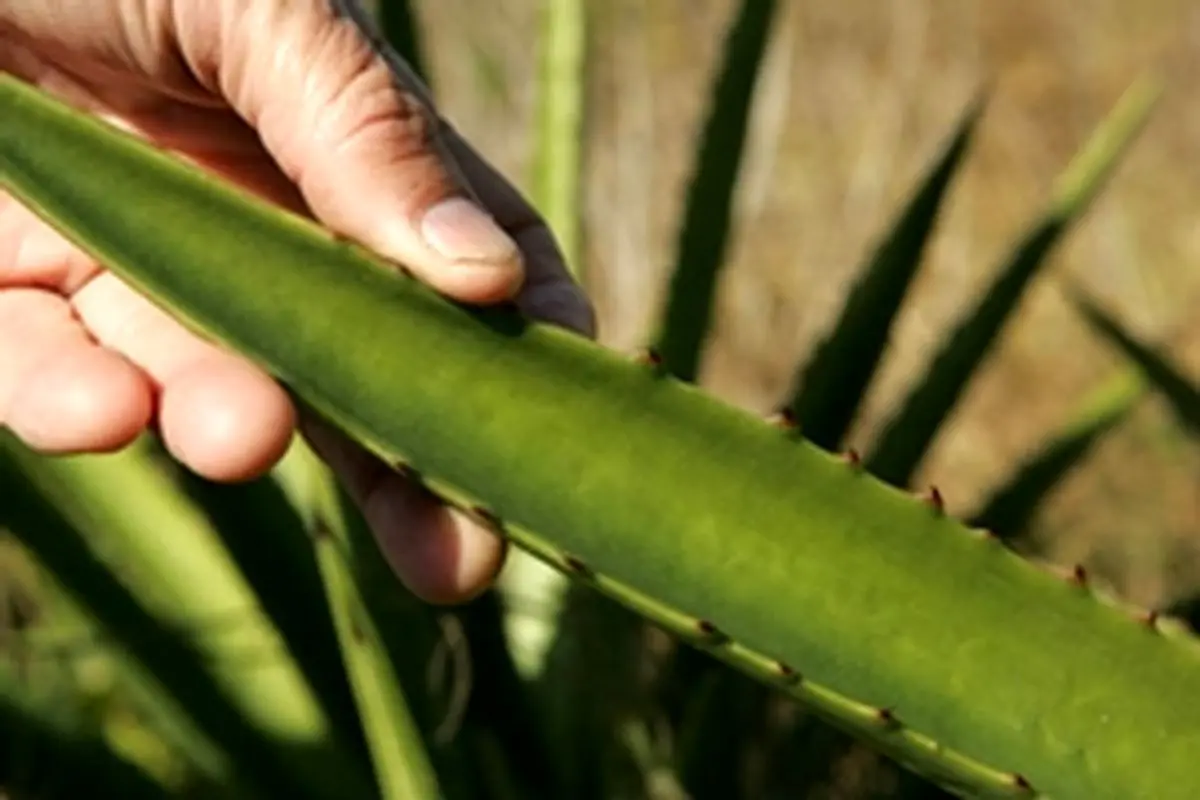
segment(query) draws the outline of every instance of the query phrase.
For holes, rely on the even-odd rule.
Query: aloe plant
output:
[[[1197,777],[1192,754],[1200,735],[1200,717],[1188,704],[1200,686],[1195,642],[1158,617],[1121,608],[1087,591],[1085,574],[1038,568],[943,514],[939,504],[892,488],[783,427],[754,418],[672,378],[654,362],[627,359],[505,309],[467,310],[446,302],[360,249],[69,109],[8,77],[0,80],[0,183],[44,218],[192,327],[253,357],[285,382],[306,404],[381,456],[423,475],[430,488],[491,524],[498,534],[722,660],[791,695],[848,731],[947,785],[982,796],[1182,797]],[[255,270],[228,271],[229,263],[254,263]]]
[[[1125,357],[1168,402],[1178,418],[1194,434],[1200,436],[1200,390],[1169,357],[1153,346],[1142,342],[1096,301],[1080,290],[1076,288],[1072,293],[1072,300],[1075,307],[1092,330]]]

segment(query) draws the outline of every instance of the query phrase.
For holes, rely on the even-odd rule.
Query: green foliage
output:
[[[911,391],[872,449],[866,461],[869,471],[896,486],[906,486],[928,451],[939,428],[953,410],[971,377],[976,373],[995,342],[998,332],[1014,311],[1030,283],[1069,228],[1080,218],[1117,164],[1119,158],[1145,122],[1163,88],[1158,81],[1147,77],[1129,89],[1106,121],[1057,180],[1048,208],[1036,221],[973,310],[947,339],[921,382]]]
[[[352,545],[336,485],[330,472],[310,459],[303,514],[306,531],[314,542],[317,560],[335,622],[337,634],[371,754],[382,800],[441,796],[438,780],[379,633],[355,578],[349,551]]]
[[[555,234],[568,265],[576,275],[580,275],[582,258],[579,181],[582,173],[582,149],[586,84],[587,13],[584,0],[547,0],[543,3],[538,82],[537,134],[535,138],[532,199]]]
[[[1013,539],[1025,533],[1033,515],[1050,492],[1083,460],[1102,437],[1117,426],[1135,406],[1144,394],[1144,384],[1134,373],[1121,373],[1098,388],[1082,402],[1076,414],[1058,434],[1052,437],[991,494],[979,510],[970,516],[973,525],[988,529],[1006,539]]]
[[[679,238],[676,267],[672,275],[667,300],[661,316],[661,327],[654,349],[670,374],[683,381],[693,382],[698,375],[702,348],[711,324],[713,298],[730,237],[734,192],[749,124],[749,111],[777,5],[776,0],[752,0],[743,3],[727,39],[723,67],[715,82],[713,99],[698,151]]]
[[[1036,568],[943,515],[939,508],[887,486],[831,455],[677,381],[555,328],[522,320],[509,309],[463,310],[307,222],[272,208],[10,79],[2,79],[0,102],[8,122],[0,132],[0,177],[7,189],[189,325],[248,354],[286,382],[303,401],[387,460],[417,469],[431,489],[495,525],[518,546],[602,591],[679,637],[793,696],[847,730],[944,783],[989,796],[1051,795],[1057,797],[1167,797],[1194,780],[1192,753],[1200,728],[1187,700],[1200,689],[1195,642],[1093,597],[1077,580]],[[156,226],[142,224],[147,203],[154,202]],[[251,262],[257,269],[228,272],[224,264]]]
[[[1083,212],[1146,117],[1158,89],[1150,80],[1136,85],[1059,181],[1052,200],[975,310],[958,327],[863,464],[834,454],[850,431],[983,109],[975,103],[873,253],[835,326],[804,365],[782,417],[770,425],[718,402],[695,387],[727,245],[752,96],[777,4],[745,0],[732,25],[695,166],[674,272],[651,363],[633,362],[507,309],[469,310],[448,303],[354,247],[0,76],[0,185],[190,326],[257,359],[308,407],[572,581],[541,674],[519,677],[503,625],[503,595],[493,591],[461,609],[433,611],[398,587],[358,515],[314,456],[299,443],[269,479],[226,488],[186,475],[146,443],[116,456],[58,459],[33,455],[7,435],[0,439],[0,519],[54,585],[42,599],[55,629],[90,640],[111,671],[103,704],[58,671],[25,676],[0,645],[0,785],[15,791],[79,794],[90,786],[131,797],[714,798],[817,795],[833,790],[835,763],[856,758],[881,786],[889,781],[859,742],[957,793],[988,797],[1190,797],[1200,720],[1188,705],[1200,686],[1197,642],[1170,621],[1089,592],[1084,572],[1038,569],[1001,545],[1023,534],[1039,504],[1153,385],[1191,420],[1200,394],[1168,363],[1084,300],[1084,316],[1138,367],[1104,385],[962,525],[946,516],[938,494],[917,498],[902,491],[1054,246]],[[580,263],[578,190],[586,33],[583,2],[546,0],[534,198],[551,220],[574,267]],[[387,38],[421,70],[420,40],[409,3],[384,1],[380,19]],[[911,774],[894,784],[892,798],[939,798],[945,792]],[[48,649],[45,623],[21,634],[22,647]]]
[[[4,758],[0,762],[0,784],[20,796],[53,796],[76,797],[95,794],[97,787],[105,787],[105,791],[132,800],[165,800],[175,795],[136,765],[118,756],[97,731],[89,730],[86,722],[71,718],[71,711],[47,697],[32,696],[25,683],[9,673],[8,665],[0,665],[5,669],[0,675],[0,745]]]
[[[1078,290],[1073,297],[1075,305],[1089,326],[1127,359],[1170,404],[1180,421],[1196,435],[1200,435],[1200,391],[1167,356],[1157,352],[1155,348],[1140,341],[1099,305]]]
[[[848,431],[885,350],[892,325],[918,269],[946,193],[961,164],[983,108],[980,100],[966,115],[952,139],[901,216],[875,252],[860,282],[848,297],[842,315],[829,338],[818,347],[802,373],[790,409],[808,440],[830,451],[839,447]]]

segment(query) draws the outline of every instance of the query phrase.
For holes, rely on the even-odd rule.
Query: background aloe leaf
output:
[[[967,150],[983,108],[982,97],[970,107],[906,207],[876,249],[830,336],[818,347],[797,379],[796,388],[788,404],[806,439],[827,450],[837,449],[852,423],[868,385],[885,350],[889,332],[919,266],[943,200]],[[757,796],[749,787],[728,785],[746,773],[745,761],[759,746],[753,737],[769,725],[773,693],[689,647],[677,648],[665,684],[681,684],[683,697],[697,692],[701,700],[691,700],[678,751],[684,783],[695,798]],[[834,752],[834,741],[845,747],[851,740],[836,731],[825,730],[824,751]],[[796,731],[789,737],[800,746],[809,747],[818,733]],[[824,723],[806,718],[802,725],[824,727]],[[795,786],[796,791],[814,789],[813,785]],[[808,757],[791,751],[784,758]]]
[[[924,458],[942,425],[950,416],[971,378],[976,374],[1029,285],[1069,227],[1081,217],[1115,167],[1121,155],[1145,123],[1162,89],[1158,80],[1146,77],[1132,86],[1056,182],[1048,210],[1037,221],[974,308],[946,338],[943,347],[927,371],[886,426],[866,459],[867,470],[897,487],[907,485]]]
[[[1024,533],[1029,523],[1046,498],[1087,455],[1101,438],[1119,424],[1137,404],[1144,394],[1144,385],[1135,373],[1121,373],[1087,396],[1066,427],[1048,441],[1007,479],[998,486],[976,512],[968,517],[972,525],[988,529],[1003,539],[1012,540]]]
[[[581,218],[579,213],[580,183],[583,167],[582,147],[586,89],[587,15],[584,0],[543,0],[539,47],[537,117],[531,198],[553,231],[568,265],[578,278],[582,273]]]
[[[544,719],[565,781],[562,796],[588,800],[610,797],[618,786],[629,783],[639,769],[621,737],[625,725],[641,720],[647,698],[643,687],[645,629],[643,619],[583,586],[570,586],[557,621],[557,630],[536,683]]]
[[[768,43],[776,3],[748,0],[741,4],[730,27],[709,107],[707,123],[694,156],[694,172],[677,248],[677,256],[655,348],[673,375],[690,382],[696,380],[732,222],[734,197],[757,79]],[[648,689],[643,678],[645,657],[639,658],[646,632],[639,619],[579,586],[566,592],[555,636],[538,682],[555,741],[568,750],[560,755],[568,765],[572,797],[602,797],[613,790],[604,781],[624,782],[637,767],[622,739],[624,728],[647,713]],[[575,21],[584,14],[579,0],[548,0],[545,7],[550,25],[558,20],[558,36],[582,36]],[[577,164],[554,165],[544,160],[541,168],[577,176]],[[553,82],[569,80],[575,65],[569,61],[561,74],[542,75]],[[688,650],[681,657],[701,659],[711,666],[711,658]],[[565,43],[561,46],[564,62],[569,52]],[[542,153],[555,152],[542,143]],[[573,216],[566,231],[577,225]]]
[[[504,642],[497,597],[492,591],[461,608],[436,610],[420,602],[397,581],[355,505],[339,489],[336,512],[344,531],[343,556],[351,567],[365,607],[383,635],[381,642],[407,699],[446,796],[454,798],[500,798],[503,786],[516,785],[523,796],[554,796],[555,769],[535,728],[536,718],[528,704],[527,688],[518,678]],[[274,478],[310,526],[315,523],[311,481],[325,469],[306,445],[298,441],[275,471]],[[446,631],[455,630],[460,638],[450,642]],[[430,681],[434,671],[439,680]]]
[[[107,456],[48,458],[31,453],[7,434],[0,434],[0,484],[6,488],[0,519],[81,607],[87,609],[105,635],[159,682],[214,745],[223,748],[242,781],[298,796],[367,796],[369,790],[357,768],[329,741],[325,720],[272,628],[256,611],[251,598],[226,569],[198,514],[170,490],[169,482],[146,462],[138,448]]]
[[[798,379],[789,406],[806,439],[827,450],[837,450],[853,422],[869,384],[886,349],[889,332],[919,268],[947,190],[962,163],[984,105],[981,97],[970,107],[956,131],[899,218],[877,248],[858,283],[848,297],[839,320],[828,338],[816,349]]]
[[[302,520],[276,482],[268,478],[237,484],[215,484],[183,469],[163,453],[154,452],[159,468],[169,473],[207,519],[284,640],[329,719],[336,726],[339,737],[355,747],[366,747],[341,659],[329,607],[319,588],[321,583],[311,539],[306,534]]]
[[[1089,297],[1077,290],[1073,297],[1073,303],[1090,327],[1142,372],[1147,380],[1168,402],[1181,422],[1195,435],[1200,436],[1200,387],[1190,381],[1169,358],[1152,347],[1140,341],[1123,327],[1115,318]]]
[[[431,78],[426,61],[421,30],[414,7],[414,3],[409,0],[378,0],[377,17],[382,34],[391,46],[405,59],[416,74],[432,89]]]
[[[1189,699],[1200,693],[1199,643],[1162,619],[1149,620],[1100,601],[1073,579],[1040,569],[909,495],[746,413],[556,327],[528,322],[510,308],[464,309],[389,268],[370,254],[8,77],[0,76],[0,180],[17,198],[184,322],[253,358],[290,386],[304,401],[380,456],[418,471],[432,490],[548,562],[595,587],[671,632],[791,695],[900,762],[964,793],[1003,797],[1166,798],[1195,782],[1200,719]],[[255,264],[255,270],[229,270],[230,263]]]
[[[423,739],[381,640],[377,623],[371,616],[358,588],[348,551],[351,545],[333,476],[324,466],[310,459],[305,520],[316,550],[318,565],[335,622],[339,642],[371,754],[382,800],[413,800],[443,796],[434,768],[429,759]]]
[[[578,657],[585,653],[595,657],[597,646],[628,654],[621,631],[607,630],[604,622],[613,614],[609,604],[565,584],[565,579],[516,552],[508,567],[505,585],[509,595],[536,597],[537,621],[517,616],[510,627],[519,647],[522,633],[532,623],[549,630],[551,642],[534,672],[534,689],[539,707],[539,721],[549,733],[547,746],[554,752],[562,796],[585,798],[604,793],[604,762],[610,752],[614,729],[601,721],[612,718],[614,697],[608,691],[623,673],[611,673],[595,681],[594,662]],[[548,222],[576,279],[585,279],[580,206],[587,71],[588,12],[584,0],[542,0],[539,34],[538,93],[531,190],[531,199]],[[610,631],[617,637],[600,646],[596,637]],[[611,667],[624,667],[618,660],[605,660]]]
[[[720,269],[727,262],[726,253],[731,228],[735,188],[744,149],[754,91],[777,5],[776,0],[744,0],[727,38],[721,70],[716,82],[689,190],[677,248],[677,260],[660,320],[655,349],[672,375],[689,383],[697,378],[704,342],[709,331]]]
[[[60,706],[86,708],[96,725],[111,729],[114,716],[126,723],[115,727],[128,735],[109,734],[105,740],[121,755],[176,790],[220,793],[231,798],[245,796],[235,782],[235,775],[227,754],[203,734],[176,700],[135,660],[113,645],[47,570],[29,553],[29,564],[39,571],[37,619],[24,631],[6,659],[31,692],[37,692],[46,674],[62,673],[55,697]]]
[[[101,786],[106,793],[131,800],[164,800],[177,796],[151,776],[114,752],[101,735],[83,720],[74,718],[59,702],[34,694],[0,662],[0,786],[18,797],[93,797]]]
[[[565,796],[565,769],[541,724],[533,689],[518,673],[505,631],[504,595],[493,589],[445,618],[461,626],[472,665],[471,692],[465,711],[466,720],[479,731],[478,736],[485,741],[479,745],[497,753],[503,760],[504,776],[493,773],[493,785],[501,778],[521,796],[550,797]]]

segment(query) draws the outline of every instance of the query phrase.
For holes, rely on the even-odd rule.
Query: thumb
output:
[[[268,151],[300,191],[313,214],[327,226],[408,268],[415,276],[449,296],[467,303],[494,303],[514,297],[523,280],[523,262],[518,246],[476,199],[444,145],[446,127],[411,73],[394,67],[364,27],[360,11],[344,0],[254,0],[240,4],[178,2],[181,17],[222,14],[215,40],[203,34],[205,20],[198,19],[190,37],[187,19],[178,19],[181,50],[208,53],[214,86],[257,131]]]

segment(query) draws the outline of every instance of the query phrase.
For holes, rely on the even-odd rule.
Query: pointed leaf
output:
[[[971,313],[946,337],[941,351],[885,428],[866,461],[868,471],[893,485],[906,486],[921,464],[942,425],[949,418],[972,377],[977,373],[1032,281],[1071,225],[1079,219],[1146,121],[1162,89],[1158,81],[1148,77],[1134,84],[1122,97],[1113,112],[1058,179],[1047,212],[1037,221]]]
[[[1134,374],[1121,374],[1088,396],[1069,424],[1042,447],[993,492],[988,500],[970,518],[974,526],[988,529],[1003,539],[1011,541],[1024,533],[1030,521],[1044,500],[1087,455],[1101,438],[1119,424],[1135,406],[1144,394],[1144,385]]]
[[[840,318],[829,337],[818,347],[799,378],[789,406],[808,440],[829,451],[837,449],[851,426],[886,347],[890,330],[919,268],[947,190],[958,171],[984,106],[981,98],[968,110],[958,129],[885,239],[880,243],[859,282],[848,297]]]
[[[355,770],[324,737],[323,721],[277,645],[248,604],[225,605],[234,595],[211,564],[198,537],[187,528],[193,521],[183,505],[173,505],[136,460],[136,451],[101,457],[47,458],[31,453],[7,433],[0,432],[0,487],[4,487],[0,520],[51,574],[122,653],[138,662],[140,675],[152,676],[215,746],[221,747],[240,780],[257,788],[303,797],[365,797],[368,789]],[[187,603],[190,590],[213,592],[213,606]],[[174,562],[147,557],[162,549],[175,548]],[[151,564],[163,571],[159,576],[146,569]]]
[[[677,257],[660,323],[655,349],[671,374],[686,382],[696,381],[704,343],[709,331],[720,270],[725,262],[732,221],[734,195],[747,133],[753,95],[777,5],[776,0],[744,0],[726,42],[722,72],[718,78],[695,164],[677,249]]]
[[[72,719],[60,704],[34,695],[0,663],[0,792],[12,792],[14,797],[95,797],[101,790],[105,795],[130,800],[167,800],[176,796],[151,776],[114,752],[97,732],[88,728],[82,720]]]
[[[1124,328],[1113,316],[1081,292],[1076,291],[1073,298],[1075,306],[1092,329],[1119,351],[1140,370],[1147,380],[1169,403],[1180,421],[1195,434],[1200,436],[1200,387],[1190,381],[1168,357],[1150,346],[1141,342]]]
[[[312,224],[267,204],[4,75],[0,80],[0,184],[184,322],[263,363],[303,400],[382,458],[418,471],[431,491],[489,524],[519,547],[602,591],[676,636],[784,691],[882,751],[964,794],[1026,798],[1033,794],[1101,800],[1170,796],[1200,780],[1195,753],[1200,724],[1191,699],[1200,693],[1200,642],[1162,620],[1141,620],[976,535],[936,509],[725,403],[553,326],[528,322],[510,308],[464,310]]]
[[[350,544],[332,472],[312,459],[310,466],[306,520],[315,546],[321,575],[335,622],[339,643],[357,703],[380,788],[382,800],[419,800],[443,796],[426,747],[381,639],[377,623],[370,614],[355,580],[347,555]]]
[[[543,21],[540,33],[540,61],[537,82],[537,131],[534,147],[532,200],[554,233],[568,265],[578,277],[582,268],[580,197],[580,181],[582,173],[587,51],[587,15],[584,0],[542,0]]]

